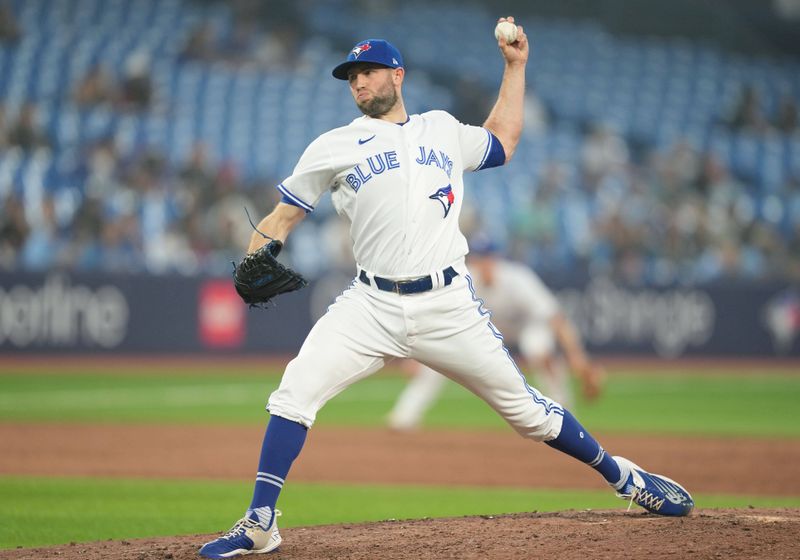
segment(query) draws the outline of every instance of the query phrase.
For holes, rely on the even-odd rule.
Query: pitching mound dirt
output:
[[[369,559],[590,559],[669,558],[716,559],[799,558],[800,510],[700,510],[688,518],[672,519],[645,514],[638,508],[631,512],[589,511],[410,521],[283,529],[284,543],[270,560]],[[315,429],[292,474],[293,480],[304,481],[578,488],[604,487],[587,467],[542,445],[535,445],[507,432],[426,431],[414,434],[394,434],[378,429]],[[179,426],[109,426],[0,423],[0,438],[6,449],[0,456],[0,474],[251,479],[254,459],[263,437],[263,428]],[[796,466],[800,460],[800,443],[795,440],[764,440],[627,436],[602,437],[610,450],[642,460],[652,470],[677,478],[695,493],[726,493],[779,496],[800,494]],[[0,550],[0,560],[150,560],[198,559],[197,548],[216,534],[68,545],[45,549]],[[771,464],[769,476],[760,475],[764,464]]]
[[[686,518],[665,518],[637,512],[588,511],[405,521],[299,528],[281,530],[285,541],[277,551],[266,556],[272,560],[319,560],[324,559],[377,560],[436,559],[455,558],[467,560],[556,558],[566,560],[639,558],[744,559],[797,559],[800,528],[800,510],[777,509],[751,510],[701,510]],[[199,535],[180,537],[67,545],[46,549],[0,551],[0,560],[79,560],[198,560],[197,547],[213,536]]]

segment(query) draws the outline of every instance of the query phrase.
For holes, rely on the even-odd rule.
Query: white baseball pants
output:
[[[411,358],[431,367],[462,385],[484,400],[522,436],[539,441],[555,439],[560,432],[564,408],[530,387],[503,345],[502,338],[490,321],[490,317],[475,294],[465,266],[461,263],[453,266],[459,273],[450,284],[417,294],[402,295],[378,290],[374,282],[370,286],[356,279],[351,287],[343,293],[313,327],[296,357],[288,364],[278,389],[270,396],[267,408],[271,413],[310,427],[324,404],[353,383],[377,371],[393,358]]]

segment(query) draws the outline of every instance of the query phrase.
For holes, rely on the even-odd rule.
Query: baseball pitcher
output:
[[[270,396],[267,407],[271,415],[262,446],[252,503],[232,529],[202,547],[199,554],[212,559],[272,551],[281,543],[275,506],[290,469],[321,407],[351,384],[372,374],[393,358],[410,358],[440,371],[486,400],[520,435],[549,445],[590,465],[622,496],[657,514],[686,516],[694,505],[686,489],[669,479],[646,472],[627,459],[611,457],[568,411],[530,386],[515,365],[476,294],[465,261],[467,242],[457,226],[464,195],[463,174],[506,164],[513,157],[522,129],[525,69],[530,49],[523,28],[504,18],[517,34],[512,43],[502,34],[497,42],[504,61],[504,72],[496,103],[482,127],[463,124],[444,111],[408,115],[401,94],[406,71],[400,51],[385,40],[371,39],[359,42],[333,71],[333,77],[345,81],[363,116],[319,136],[305,150],[291,175],[278,186],[284,199],[259,223],[247,256],[260,254],[266,264],[262,279],[249,274],[237,279],[237,291],[251,304],[285,289],[302,288],[302,281],[290,276],[265,292],[258,288],[288,274],[273,267],[270,260],[296,225],[330,192],[336,210],[348,223],[358,270],[351,287],[341,294],[310,331],[297,356],[288,364],[278,389]]]

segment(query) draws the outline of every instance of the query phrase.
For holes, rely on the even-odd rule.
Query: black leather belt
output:
[[[377,288],[383,291],[392,292],[403,295],[425,292],[433,289],[433,280],[431,276],[427,276],[414,279],[394,281],[374,275],[373,279]],[[459,276],[453,267],[449,267],[442,271],[445,286],[450,285],[454,277]],[[371,282],[364,270],[360,270],[359,279],[367,285],[371,285]]]

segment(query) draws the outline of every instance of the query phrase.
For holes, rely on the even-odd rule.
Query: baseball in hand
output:
[[[517,38],[517,26],[513,23],[506,21],[502,21],[497,24],[494,31],[496,39],[499,40],[501,36],[505,38],[506,43],[509,44],[515,42]]]

